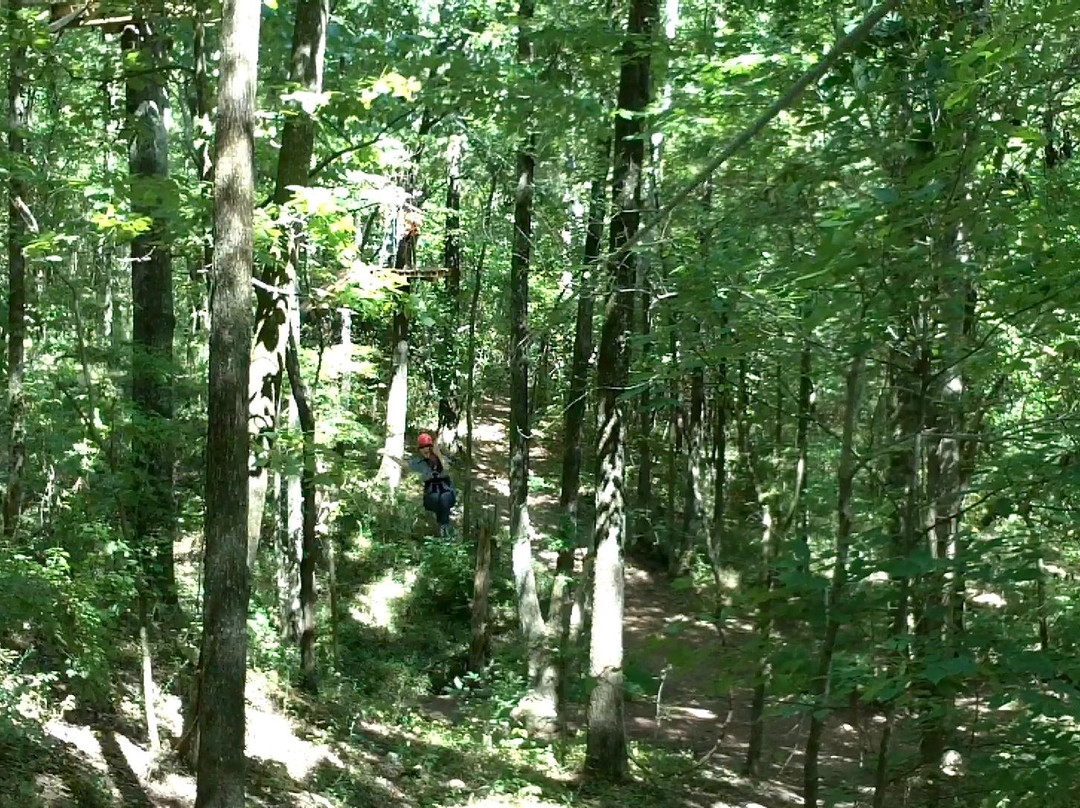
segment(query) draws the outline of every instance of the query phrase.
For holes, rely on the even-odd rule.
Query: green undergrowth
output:
[[[406,705],[396,700],[373,699],[348,679],[338,678],[316,703],[303,702],[297,714],[308,727],[316,727],[344,751],[349,764],[344,769],[323,771],[311,784],[319,794],[341,808],[353,808],[376,803],[376,794],[397,795],[401,803],[448,808],[475,804],[489,806],[620,806],[639,798],[657,806],[685,805],[678,777],[690,759],[681,752],[634,745],[634,757],[642,763],[631,780],[620,784],[601,784],[582,781],[580,774],[584,760],[584,734],[579,732],[553,744],[534,741],[510,719],[510,710],[524,691],[524,682],[509,658],[496,660],[483,675],[460,678],[441,693]]]

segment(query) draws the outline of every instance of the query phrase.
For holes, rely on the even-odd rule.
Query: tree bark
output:
[[[388,489],[392,492],[396,490],[401,480],[401,463],[405,454],[405,435],[407,423],[409,367],[409,321],[404,299],[396,307],[392,316],[390,332],[391,356],[391,378],[388,391],[383,455],[378,474],[379,479],[385,480]],[[414,229],[408,229],[396,244],[393,262],[394,269],[405,269],[415,265],[415,245],[418,235]],[[409,294],[410,288],[407,283],[400,292],[404,297]]]
[[[135,540],[143,559],[143,573],[153,594],[165,604],[174,605],[177,597],[173,555],[173,533],[175,525],[174,470],[171,422],[174,408],[172,384],[173,341],[175,323],[169,233],[164,211],[168,162],[168,97],[162,65],[166,57],[166,46],[158,18],[126,25],[121,38],[122,49],[129,58],[125,94],[126,112],[134,133],[129,148],[132,211],[152,220],[149,230],[136,236],[131,243],[133,331],[132,336],[132,401],[138,418],[132,448],[136,491],[133,500]]]
[[[207,60],[206,26],[210,11],[208,0],[197,0],[194,9],[192,52],[193,66],[192,85],[189,91],[194,161],[202,197],[209,202],[212,191],[213,175],[212,142],[212,98]],[[213,263],[212,238],[205,238],[198,258],[190,259],[189,277],[192,282],[189,290],[191,310],[186,360],[189,368],[195,368],[204,358],[205,340],[203,336],[209,325],[210,274]]]
[[[493,542],[492,531],[486,520],[475,520],[475,493],[473,485],[474,410],[476,351],[476,332],[484,264],[488,242],[485,237],[475,265],[469,317],[468,362],[465,409],[466,433],[465,449],[467,468],[464,493],[463,520],[464,529],[470,531],[476,530],[477,545],[471,613],[471,638],[468,660],[468,670],[478,673],[485,668],[490,657],[490,634],[488,626]],[[483,216],[483,233],[489,232],[498,176],[493,172]]]
[[[577,545],[579,496],[582,461],[582,437],[587,409],[588,379],[593,347],[593,294],[606,212],[605,197],[610,147],[606,140],[603,146],[602,176],[592,182],[582,270],[579,285],[573,350],[564,421],[560,507],[569,544]]]
[[[450,298],[456,321],[461,287],[462,253],[461,246],[460,219],[461,197],[460,184],[463,153],[463,138],[456,135],[449,139],[447,154],[448,169],[446,202],[447,212],[445,225],[444,258],[444,265],[447,269],[447,292]]]
[[[563,455],[560,500],[562,520],[560,543],[546,626],[548,652],[555,654],[555,686],[556,712],[560,734],[565,730],[565,692],[569,675],[570,647],[581,633],[573,631],[576,610],[579,625],[582,618],[592,550],[591,531],[586,542],[587,554],[582,576],[574,587],[575,553],[580,543],[578,506],[582,459],[582,436],[587,405],[589,367],[592,355],[594,274],[599,258],[605,210],[605,189],[610,147],[605,141],[601,158],[602,175],[592,183],[582,266],[579,283],[575,332],[564,420]]]
[[[918,305],[905,306],[900,302],[893,317],[898,334],[888,353],[888,419],[891,443],[885,473],[885,485],[897,503],[890,525],[891,551],[893,558],[906,559],[915,548],[919,539],[919,475],[923,454],[922,430],[925,420],[925,398],[921,382],[920,364],[925,361],[924,347],[912,332],[911,323],[920,321]],[[884,808],[889,782],[889,759],[895,719],[895,707],[888,703],[876,762],[872,808]],[[892,634],[899,643],[910,634],[908,626],[912,594],[912,581],[906,574],[895,579],[896,592],[892,623]],[[893,282],[894,301],[902,301],[910,296],[908,279],[901,273]],[[896,669],[906,658],[898,651],[889,664]]]
[[[461,237],[461,191],[460,186],[463,156],[463,136],[455,135],[449,139],[447,150],[447,189],[443,265],[447,268],[446,291],[450,306],[450,315],[445,321],[442,331],[442,345],[439,350],[445,353],[436,367],[443,368],[436,381],[440,398],[438,428],[441,446],[452,450],[458,446],[460,439],[460,355],[456,349],[458,328],[460,323],[462,258]]]
[[[686,451],[686,477],[683,522],[684,534],[678,571],[689,569],[700,538],[703,520],[702,466],[704,451],[704,364],[696,357],[692,357],[690,375],[691,380],[689,404],[685,434]],[[694,328],[694,347],[700,349],[701,323],[697,321]]]
[[[510,533],[519,622],[527,658],[528,691],[516,707],[515,714],[532,734],[552,737],[557,730],[557,667],[547,641],[547,627],[540,604],[534,569],[528,503],[528,489],[530,426],[528,354],[529,346],[528,301],[531,258],[536,136],[529,133],[518,153],[515,191],[514,232],[510,271],[510,464],[509,483]],[[524,25],[528,25],[534,14],[534,0],[520,0],[519,17],[524,23],[518,34],[518,62],[527,67],[532,59],[532,44]]]
[[[852,542],[854,518],[853,514],[854,480],[857,470],[854,445],[860,403],[864,355],[860,352],[852,359],[846,376],[842,434],[837,476],[837,524],[835,556],[826,609],[825,636],[820,650],[815,688],[816,703],[812,712],[804,760],[804,808],[817,808],[819,784],[818,765],[831,688],[831,676],[833,659],[842,620],[838,614],[846,588],[847,564]]]
[[[15,534],[22,501],[22,480],[24,472],[26,452],[25,402],[23,384],[26,329],[26,285],[24,244],[27,227],[23,211],[27,203],[28,186],[22,175],[26,146],[24,137],[27,119],[25,63],[27,52],[24,29],[20,17],[23,0],[9,0],[6,17],[9,39],[7,97],[7,112],[9,123],[7,143],[11,167],[8,182],[8,229],[7,236],[8,288],[7,401],[10,424],[7,486],[4,499],[3,528],[5,537],[11,539]]]
[[[644,155],[642,115],[650,99],[650,52],[658,10],[656,0],[631,0],[626,38],[622,48],[617,114],[614,130],[613,217],[610,244],[613,255],[612,289],[606,303],[598,360],[598,470],[596,509],[593,615],[590,643],[590,676],[593,687],[589,700],[586,770],[591,776],[622,780],[627,775],[627,744],[624,717],[623,603],[624,581],[623,547],[626,531],[625,470],[625,403],[620,399],[628,378],[627,344],[633,311],[634,252],[626,248],[639,229]]]
[[[799,561],[800,568],[805,571],[809,569],[810,555],[808,527],[808,511],[805,500],[809,459],[809,429],[812,406],[813,382],[811,373],[812,363],[809,334],[805,334],[800,355],[800,369],[797,408],[796,441],[797,460],[795,485],[789,513],[785,521],[787,525],[795,524],[796,548],[801,557]]]
[[[299,641],[302,633],[301,565],[304,554],[303,474],[293,462],[288,462],[278,471],[279,483],[275,490],[278,519],[277,534],[279,541],[277,564],[282,636],[291,641]],[[285,312],[288,319],[285,364],[293,393],[287,400],[278,402],[279,408],[287,412],[287,425],[291,434],[302,433],[298,399],[293,389],[288,347],[298,337],[300,326],[299,296],[296,283],[291,283]],[[299,257],[300,252],[295,240],[302,235],[297,228],[289,227],[284,237],[290,262]],[[249,557],[249,566],[255,560]]]
[[[651,384],[646,383],[642,386],[638,402],[637,471],[636,495],[633,509],[632,534],[629,540],[632,549],[651,547],[654,540],[654,523],[655,509],[653,491],[653,471],[654,463],[652,441],[652,432],[655,422]],[[638,332],[642,336],[639,361],[643,367],[648,365],[652,348],[652,310],[653,298],[646,271],[645,261],[637,260],[635,287],[640,290],[637,296],[640,318]]]
[[[196,808],[235,808],[245,803],[245,685],[249,588],[246,521],[247,513],[248,418],[247,399],[253,325],[251,295],[253,252],[254,136],[257,69],[261,4],[256,0],[224,0],[216,149],[214,287],[211,333],[206,488],[203,636],[198,716],[200,731]]]
[[[721,575],[723,561],[726,511],[727,445],[728,412],[727,367],[727,359],[721,359],[718,370],[717,388],[714,397],[714,421],[713,448],[715,455],[713,466],[713,503],[712,522],[708,536],[708,549],[715,590],[714,617],[719,627],[723,606],[722,582]],[[727,325],[724,319],[721,325]]]
[[[256,285],[256,337],[251,365],[250,394],[251,427],[254,447],[250,465],[249,566],[254,564],[261,535],[268,483],[267,463],[280,408],[287,346],[291,320],[290,308],[295,291],[297,265],[302,241],[302,223],[294,217],[290,222],[285,261],[264,266]],[[290,61],[289,80],[308,93],[320,93],[322,88],[330,0],[298,0]],[[309,186],[314,142],[315,126],[312,118],[298,103],[285,120],[278,160],[274,202],[283,207],[294,195],[294,188]]]
[[[299,635],[301,658],[301,684],[305,691],[314,694],[318,688],[317,667],[315,653],[316,627],[316,599],[315,576],[318,548],[316,529],[317,524],[315,431],[316,425],[314,410],[301,374],[298,353],[299,349],[297,336],[291,333],[286,356],[287,371],[303,437],[303,471],[301,479],[302,538],[299,571],[300,610]]]

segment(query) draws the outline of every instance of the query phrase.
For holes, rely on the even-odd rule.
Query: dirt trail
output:
[[[741,777],[750,735],[749,705],[752,697],[748,677],[733,688],[721,685],[721,673],[731,677],[735,647],[725,647],[715,624],[708,617],[708,609],[692,592],[674,589],[664,576],[628,565],[626,581],[624,631],[628,687],[626,717],[630,739],[687,753],[689,773],[681,780],[683,801],[688,808],[784,808],[801,804],[802,746],[805,740],[805,723],[794,717],[768,716],[760,778],[753,780]],[[485,401],[476,422],[476,483],[479,489],[499,498],[500,510],[505,515],[508,413],[505,407]],[[826,779],[845,778],[859,756],[858,732],[838,719],[829,728],[827,757],[822,764]],[[530,517],[539,534],[557,523],[557,498],[530,490]],[[559,447],[550,443],[531,446],[530,470],[546,479],[558,479]],[[742,644],[749,638],[744,626],[724,626],[728,643]],[[655,775],[638,766],[638,772],[648,779]]]

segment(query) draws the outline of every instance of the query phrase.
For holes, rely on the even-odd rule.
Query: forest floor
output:
[[[294,695],[283,701],[280,684],[262,675],[249,675],[247,743],[249,766],[249,805],[267,808],[408,807],[546,808],[560,805],[619,806],[638,801],[659,808],[783,808],[800,804],[801,748],[805,734],[798,718],[769,717],[761,776],[752,780],[739,775],[749,739],[749,688],[721,687],[718,682],[730,654],[706,608],[690,590],[674,588],[662,575],[631,566],[627,573],[625,638],[630,689],[626,718],[633,749],[632,782],[612,789],[583,789],[575,777],[580,761],[556,759],[558,750],[534,745],[504,722],[495,724],[452,694],[430,698],[389,716],[356,714],[347,741],[320,729],[318,705],[304,705]],[[61,808],[192,808],[196,781],[168,754],[156,755],[148,749],[134,692],[132,698],[108,716],[64,714],[44,724],[44,733],[32,747],[10,751],[0,730],[0,766],[8,759],[33,773],[33,794],[0,789],[0,807]],[[506,410],[487,404],[476,426],[476,486],[480,494],[506,508]],[[532,452],[531,519],[539,535],[557,523],[558,450],[539,433]],[[825,782],[841,783],[858,767],[860,733],[840,721],[832,722],[823,764]],[[157,702],[164,736],[180,737],[180,700],[163,692]],[[742,643],[750,635],[745,627],[724,625],[726,643]],[[857,798],[829,803],[857,807]],[[578,740],[584,737],[580,718],[574,729]]]

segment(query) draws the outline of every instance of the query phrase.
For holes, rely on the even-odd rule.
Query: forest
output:
[[[0,807],[25,808],[616,808],[1076,808],[1080,798],[1080,411],[1080,154],[1080,0],[579,0],[139,0],[1,0],[3,238],[0,328]]]

